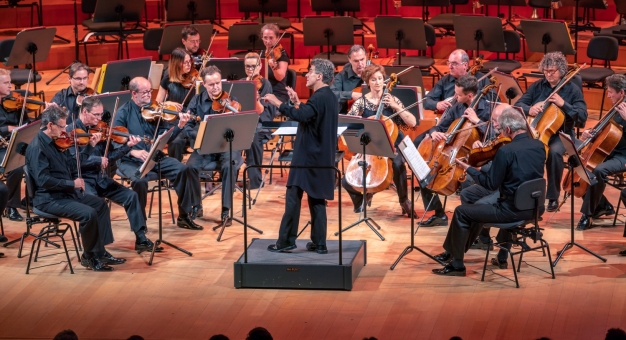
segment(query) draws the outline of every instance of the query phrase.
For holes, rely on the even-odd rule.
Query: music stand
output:
[[[260,32],[262,24],[255,22],[241,22],[231,25],[228,35],[228,39],[227,50],[237,50],[256,51],[260,47],[264,46],[262,42],[262,38]]]
[[[570,175],[571,182],[570,183],[570,193],[574,193],[575,184],[573,175],[574,171],[579,175],[581,179],[591,185],[595,185],[599,179],[595,178],[592,172],[585,169],[580,160],[580,156],[574,143],[569,135],[559,132],[559,136],[563,144],[568,155],[567,165]],[[582,249],[588,253],[596,257],[606,263],[606,259],[576,242],[575,241],[574,230],[575,226],[574,217],[574,196],[571,199],[571,241],[564,245],[561,251],[557,252],[557,256],[552,266],[555,267],[562,256],[566,251],[576,246]]]
[[[110,119],[115,107],[115,103],[118,97],[119,98],[119,102],[118,106],[121,106],[127,102],[131,100],[131,95],[130,91],[121,91],[117,92],[113,92],[96,95],[94,97],[99,99],[103,105],[104,111],[102,120],[110,124]]]
[[[338,124],[343,125],[358,124],[363,123],[363,129],[359,130],[347,130],[342,134],[349,151],[362,154],[365,160],[367,155],[371,155],[391,158],[395,157],[393,142],[390,139],[383,121],[367,119],[357,116],[338,115]],[[361,177],[363,192],[363,217],[345,228],[341,230],[342,233],[361,223],[365,223],[383,242],[385,239],[377,230],[381,229],[379,225],[370,217],[367,216],[367,198],[366,176],[368,169],[368,164],[364,161],[358,162],[362,169]],[[340,232],[335,232],[336,237]]]
[[[353,17],[307,17],[303,19],[304,46],[327,46],[327,54],[329,61],[331,58],[331,46],[334,51],[337,45],[354,45],[354,37],[353,33],[354,29],[353,21]]]
[[[319,13],[319,12],[332,11],[335,16],[342,16],[346,12],[360,12],[360,1],[358,0],[311,0],[312,11]],[[354,16],[350,16],[350,18],[354,18],[360,21],[362,25],[368,29],[373,35],[377,33],[374,31],[361,20]],[[354,20],[353,22],[353,26],[352,30],[354,30]]]
[[[446,7],[450,5],[450,0],[401,0],[401,7],[409,6],[413,6],[422,7],[422,16],[423,20],[427,22],[429,13],[428,11],[428,7]]]
[[[178,47],[185,47],[182,43],[182,38],[181,31],[183,27],[188,26],[185,24],[166,24],[163,29],[163,33],[158,51],[159,55],[164,55],[171,54],[174,49]],[[192,24],[192,26],[198,30],[200,37],[201,41],[210,42],[213,32],[213,24]]]
[[[205,116],[205,120],[200,123],[194,148],[201,155],[227,152],[232,155],[233,150],[246,150],[251,147],[253,138],[258,122],[258,114],[254,111],[248,111],[244,112],[212,115]],[[235,221],[261,234],[264,232],[234,217],[233,200],[234,191],[230,190],[229,195],[231,206],[229,218],[224,220],[221,226],[219,225],[213,228],[213,231],[221,227],[217,240],[220,241],[226,225],[230,221]],[[231,159],[230,175],[231,189],[235,187],[234,171],[235,161]],[[244,193],[243,201],[245,206],[246,197]]]
[[[246,111],[254,111],[256,107],[256,85],[251,81],[226,81],[222,83],[222,88],[230,94],[237,102],[241,104],[241,112]]]
[[[282,13],[287,12],[287,0],[239,0],[238,3],[239,8],[239,12],[249,13],[250,12],[260,12],[261,23],[264,23],[265,13],[269,12]]]
[[[208,20],[212,24],[218,26],[228,32],[228,29],[221,25],[215,22],[216,16],[216,0],[189,0],[185,2],[183,1],[175,1],[171,0],[166,2],[166,22],[177,21],[190,21],[193,25],[195,21]]]
[[[26,148],[37,134],[41,126],[41,119],[27,124],[25,124],[14,129],[11,134],[10,140],[0,167],[2,167],[5,174],[24,165],[25,163],[25,154]]]
[[[515,30],[517,30],[517,26],[513,24],[511,20],[512,16],[512,6],[521,7],[526,7],[526,0],[482,0],[481,3],[483,5],[497,5],[497,18],[504,18],[504,14],[500,12],[500,6],[508,6],[508,18],[505,19],[503,26],[509,25]]]
[[[422,19],[414,18],[402,18],[398,16],[377,16],[375,19],[375,25],[379,33],[376,36],[377,46],[380,48],[398,49],[398,65],[402,65],[402,49],[421,50],[425,51],[427,49],[424,23]]]
[[[511,105],[514,105],[524,93],[521,88],[517,80],[514,76],[497,71],[494,71],[493,75],[499,80],[503,88],[500,92],[500,99],[504,102],[506,102]]]
[[[492,52],[506,52],[504,40],[504,36],[501,19],[496,17],[487,17],[480,15],[460,15],[453,18],[456,45],[458,49],[471,50],[476,50],[476,55],[480,54],[480,50],[486,50]]]
[[[8,67],[17,66],[23,64],[32,64],[33,74],[32,82],[34,87],[34,93],[37,94],[37,82],[34,81],[37,75],[36,62],[46,61],[56,33],[56,28],[35,27],[20,31],[16,36],[10,55],[4,63]]]
[[[93,20],[94,23],[102,23],[119,22],[119,33],[118,48],[118,59],[123,59],[123,42],[127,40],[127,36],[123,33],[126,21],[135,21],[138,23],[141,19],[142,14],[145,6],[145,0],[101,0],[96,2]]]
[[[245,72],[245,60],[236,58],[211,58],[207,63],[207,65],[214,65],[220,69],[223,80],[232,80],[245,79],[247,76]]]
[[[549,52],[555,52],[559,51],[566,55],[576,55],[576,51],[572,42],[568,28],[565,22],[559,21],[531,20],[521,20],[521,24],[526,38],[528,48],[530,52],[541,53],[545,54]]]
[[[102,83],[103,84],[100,92],[104,93],[109,92],[123,91],[128,90],[129,82],[136,77],[141,77],[148,78],[151,66],[151,57],[146,57],[142,58],[133,59],[112,61],[108,62]]]
[[[388,75],[392,73],[399,74],[398,77],[398,85],[411,86],[416,86],[420,88],[422,97],[426,96],[425,95],[422,74],[420,69],[415,67],[402,74],[398,73],[407,69],[410,65],[397,65],[393,66],[384,66],[385,71]]]

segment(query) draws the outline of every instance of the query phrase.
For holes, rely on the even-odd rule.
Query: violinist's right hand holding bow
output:
[[[74,181],[74,188],[83,190],[83,191],[85,190],[85,186],[84,181],[82,178],[76,178]]]

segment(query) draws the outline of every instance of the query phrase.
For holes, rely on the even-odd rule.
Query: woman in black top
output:
[[[274,95],[280,100],[284,102],[289,101],[289,96],[286,87],[286,78],[289,61],[289,57],[284,49],[281,48],[276,54],[280,55],[276,58],[273,48],[281,43],[277,43],[280,35],[279,27],[275,24],[267,24],[262,27],[261,32],[262,39],[265,46],[265,50],[261,52],[263,57],[271,56],[267,65],[267,78],[271,83]]]
[[[157,96],[156,97],[156,101],[160,103],[165,101],[166,105],[174,105],[178,111],[184,111],[187,105],[195,93],[193,93],[195,87],[185,88],[182,84],[185,77],[192,69],[192,56],[183,48],[176,48],[172,53],[169,61],[169,65],[162,78]],[[192,91],[189,95],[188,96],[188,91]]]

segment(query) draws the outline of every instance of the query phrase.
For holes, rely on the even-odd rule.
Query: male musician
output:
[[[340,72],[336,74],[330,88],[339,99],[340,107],[339,113],[347,113],[348,111],[347,100],[356,100],[362,96],[362,92],[353,91],[363,83],[361,75],[367,64],[367,55],[364,47],[360,45],[353,45],[348,52],[348,62]]]
[[[173,158],[165,157],[149,172],[158,176],[158,167],[160,166],[161,174],[171,182],[177,194],[179,215],[177,221],[177,227],[195,230],[200,230],[204,228],[193,221],[201,207],[200,186],[198,174],[196,170],[181,163]],[[113,126],[122,126],[127,128],[131,135],[155,137],[167,131],[171,125],[157,119],[152,122],[146,121],[141,114],[142,107],[151,104],[151,82],[143,77],[136,77],[131,80],[129,87],[131,92],[132,100],[123,105],[118,109]],[[147,160],[150,145],[142,142],[133,146],[131,151],[118,162],[120,171],[132,180],[132,188],[138,195],[144,216],[147,202],[148,181],[146,177],[141,178],[137,177],[139,167]],[[186,113],[180,113],[178,124],[173,127],[173,132],[169,140],[174,140],[191,116]]]
[[[467,74],[456,80],[454,94],[457,99],[457,103],[450,108],[438,125],[419,135],[413,142],[417,148],[426,136],[430,136],[430,142],[434,144],[447,138],[446,132],[455,120],[462,117],[466,118],[474,125],[482,122],[488,121],[491,108],[483,96],[479,99],[474,108],[470,107],[478,91],[478,82],[474,76]],[[420,187],[423,203],[426,210],[436,212],[420,225],[424,227],[443,226],[448,226],[448,219],[440,200],[430,189]],[[485,132],[485,125],[478,127],[481,132]]]
[[[198,153],[198,150],[194,150],[186,163],[188,167],[192,168],[198,173],[204,169],[207,165],[213,162],[217,162],[217,169],[220,169],[220,176],[222,180],[222,202],[221,223],[227,225],[233,224],[229,217],[229,211],[232,207],[230,197],[230,193],[234,192],[234,186],[231,186],[231,174],[236,174],[242,163],[241,150],[236,150],[229,154],[229,152],[202,155]],[[200,75],[203,80],[203,86],[207,90],[193,97],[188,107],[189,111],[193,114],[203,118],[208,115],[219,114],[224,112],[213,110],[213,98],[219,97],[222,92],[221,72],[215,65],[210,65],[202,70]],[[191,121],[189,124],[193,129],[187,129],[189,138],[192,145],[194,146],[198,127],[195,121]],[[231,160],[235,162],[235,169],[231,171]]]
[[[189,54],[191,54],[193,60],[192,61],[198,71],[202,64],[201,58],[204,53],[204,50],[200,48],[201,39],[199,31],[193,26],[187,24],[182,30],[182,43]]]
[[[613,215],[615,212],[613,207],[607,200],[603,193],[606,187],[606,183],[604,179],[610,174],[626,172],[626,132],[626,103],[623,101],[626,96],[626,76],[621,74],[615,74],[606,78],[607,92],[607,96],[614,104],[618,104],[616,108],[616,113],[613,119],[622,131],[621,137],[618,143],[609,156],[593,170],[593,174],[596,176],[597,184],[589,186],[583,198],[583,203],[580,210],[582,214],[577,226],[577,230],[583,230],[591,228],[592,218],[598,218],[604,215]],[[583,141],[593,137],[597,133],[601,133],[601,131],[594,131],[594,129],[588,129],[583,132],[581,137]]]
[[[291,103],[283,103],[272,94],[267,94],[263,98],[279,108],[283,114],[299,123],[294,149],[293,166],[334,166],[334,157],[337,143],[338,109],[338,100],[329,87],[334,75],[334,66],[330,61],[321,59],[312,59],[309,71],[306,76],[306,86],[314,92],[305,104],[301,104],[295,91],[289,90],[290,101],[299,108],[294,107]],[[302,193],[307,193],[312,226],[311,233],[311,242],[307,243],[307,250],[323,254],[327,254],[326,239],[327,228],[326,201],[334,198],[334,187],[336,180],[335,171],[330,169],[294,169],[290,170],[287,186],[285,207],[285,211],[280,226],[279,237],[276,243],[269,246],[267,251],[276,252],[285,252],[296,248],[296,241],[300,216]]]
[[[567,60],[561,52],[550,52],[545,55],[539,65],[539,71],[544,73],[545,79],[537,81],[530,86],[525,94],[515,104],[521,107],[527,116],[534,117],[544,111],[544,102],[550,95],[567,73]],[[558,129],[574,138],[574,126],[576,122],[585,122],[587,118],[587,109],[581,89],[578,85],[568,82],[555,94],[548,99],[546,104],[554,104],[565,114],[565,121]],[[548,145],[549,150],[546,163],[547,181],[547,192],[546,196],[549,201],[546,211],[551,212],[557,209],[561,187],[561,181],[564,168],[563,156],[565,149],[557,133],[550,138]]]
[[[91,70],[88,66],[80,62],[76,62],[70,66],[68,71],[70,86],[56,93],[50,102],[57,104],[62,107],[66,107],[70,114],[67,120],[68,125],[78,116],[80,107],[77,102],[77,97],[83,94],[87,88],[89,79],[89,73]]]
[[[8,218],[13,221],[22,221],[23,217],[19,213],[17,209],[21,206],[20,198],[21,192],[21,185],[23,174],[23,168],[19,167],[6,174],[6,184],[0,181],[0,212],[4,212],[3,216]],[[9,112],[0,104],[0,136],[8,141],[13,130],[19,126],[20,122],[21,109]],[[11,95],[11,82],[10,71],[7,69],[0,69],[0,97],[3,101]],[[5,158],[6,150],[6,145],[0,148],[0,161]],[[22,125],[30,122],[27,115],[24,115]],[[0,233],[0,242],[7,242],[6,237]]]
[[[42,129],[29,145],[26,152],[26,165],[30,176],[35,185],[34,189],[33,206],[45,212],[77,221],[79,225],[84,252],[81,258],[81,265],[95,271],[113,271],[112,265],[124,263],[126,259],[116,258],[106,251],[104,247],[113,238],[108,238],[106,234],[111,231],[110,218],[110,212],[106,201],[95,196],[85,193],[85,184],[83,178],[74,178],[73,173],[77,173],[77,160],[67,151],[61,151],[55,146],[55,141],[67,127],[66,120],[68,113],[60,107],[54,105],[45,109],[41,115]],[[86,155],[81,154],[79,158],[86,160]]]
[[[423,103],[423,108],[430,110],[438,110],[441,112],[452,105],[448,99],[453,97],[455,93],[455,84],[457,80],[468,73],[469,61],[469,57],[465,51],[461,49],[457,49],[452,52],[446,62],[450,69],[449,74],[441,78],[428,93]],[[481,89],[490,83],[488,79],[484,79],[478,83],[478,88]],[[475,73],[476,79],[483,76],[479,73]]]
[[[287,71],[290,60],[289,57],[284,49],[278,50],[280,31],[278,25],[271,23],[267,23],[261,29],[261,34],[265,50],[260,53],[265,58],[271,56],[268,62],[267,77],[271,84],[273,89],[273,94],[282,101],[289,101],[289,96],[286,88],[287,84]]]
[[[527,181],[543,177],[545,156],[545,150],[542,143],[529,137],[526,131],[526,123],[523,117],[513,109],[505,109],[499,119],[499,123],[503,135],[511,138],[512,142],[502,147],[497,151],[490,170],[486,173],[473,168],[457,159],[457,164],[466,170],[478,184],[489,190],[499,190],[501,196],[496,204],[483,204],[461,205],[456,208],[443,247],[445,251],[434,257],[439,261],[448,263],[442,268],[433,270],[433,274],[452,276],[465,276],[466,270],[463,262],[464,254],[482,229],[482,224],[531,219],[533,215],[533,210],[516,210],[514,202],[515,193],[519,185]],[[497,257],[497,261],[491,261],[503,268],[508,255],[506,250],[501,249]],[[503,242],[510,241],[510,236],[508,232],[501,231],[498,235],[498,241]],[[504,246],[510,249],[510,242]]]
[[[128,142],[115,149],[111,144],[107,150],[107,141],[101,141],[102,132],[93,133],[92,143],[88,146],[82,147],[89,156],[88,160],[81,162],[81,169],[82,177],[85,183],[85,192],[91,195],[106,198],[124,207],[132,230],[136,235],[135,248],[139,253],[152,250],[153,242],[146,237],[146,218],[141,207],[137,193],[123,186],[106,175],[105,171],[109,163],[113,164],[131,151],[132,147],[143,141],[137,136],[129,135]],[[67,127],[68,132],[76,128],[89,132],[89,128],[93,128],[101,121],[104,110],[102,102],[97,97],[88,97],[83,100],[79,117],[75,122]],[[114,242],[112,232],[105,235],[111,238],[108,243]],[[69,149],[70,153],[74,156],[76,151],[73,147]],[[105,158],[105,152],[108,152]]]
[[[261,165],[263,160],[263,140],[267,140],[271,139],[271,132],[266,130],[261,130],[256,132],[250,149],[245,151],[246,166]],[[257,53],[251,52],[244,57],[244,62],[247,81],[253,80],[259,73],[261,69],[261,64],[260,57]],[[259,116],[259,123],[257,127],[260,128],[262,122],[272,121],[276,113],[276,107],[266,102],[260,101],[265,110]],[[250,189],[258,189],[262,184],[261,168],[251,168],[248,172],[248,177],[250,181]],[[259,99],[267,94],[272,93],[272,87],[268,80],[260,77],[261,87],[257,90]]]

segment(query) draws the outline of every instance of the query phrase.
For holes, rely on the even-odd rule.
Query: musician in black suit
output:
[[[287,102],[283,103],[272,94],[267,94],[263,98],[278,107],[279,111],[286,116],[299,123],[294,146],[292,166],[325,166],[334,167],[335,152],[337,143],[338,109],[338,100],[329,87],[334,75],[334,66],[330,61],[322,59],[312,59],[309,71],[306,76],[308,88],[314,91],[312,95],[305,104],[301,104],[294,89],[288,88],[290,100],[293,104]],[[285,211],[280,226],[279,237],[276,243],[269,246],[268,250],[274,252],[282,252],[295,249],[300,215],[301,201],[303,193],[307,193],[312,226],[311,233],[311,241],[307,245],[307,250],[323,254],[327,254],[326,239],[327,228],[326,201],[334,199],[334,188],[336,180],[335,170],[329,169],[294,169],[290,170],[287,186],[285,202]]]

